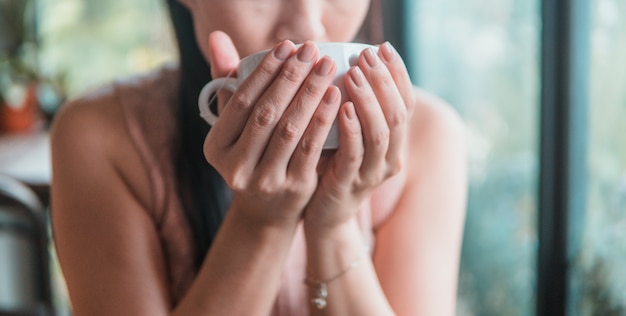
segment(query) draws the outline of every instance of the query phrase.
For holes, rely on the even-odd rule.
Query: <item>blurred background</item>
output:
[[[470,184],[458,298],[458,315],[626,315],[626,107],[626,0],[396,0],[384,1],[386,33],[404,56],[415,84],[442,97],[456,108],[466,122]],[[47,130],[62,102],[117,78],[145,72],[177,58],[163,0],[0,0],[0,176],[0,193],[18,192],[11,198],[0,198],[0,312],[41,305],[34,310],[49,310],[60,316],[72,314],[61,272],[56,261],[51,233],[38,234],[38,228],[45,227],[50,176]],[[561,158],[551,160],[569,166],[567,186],[554,186],[544,176],[552,173],[549,150],[554,134],[545,128],[552,126],[546,118],[566,123],[563,136],[571,149]],[[545,91],[558,90],[562,81],[573,98],[550,103]],[[558,34],[568,35],[564,51],[550,58],[545,49],[560,40]],[[571,202],[565,208],[545,207],[552,194]],[[554,233],[565,236],[565,251],[553,251]],[[559,276],[564,276],[563,287],[554,292],[546,290],[544,284],[559,282]],[[565,261],[557,275],[541,263]],[[551,87],[549,68],[566,76]],[[552,116],[545,114],[556,104],[567,109]],[[559,306],[542,307],[552,294]],[[566,19],[552,21],[549,10]],[[546,36],[546,29],[557,29],[556,36]],[[565,69],[551,67],[566,59]],[[569,120],[571,112],[581,114]]]

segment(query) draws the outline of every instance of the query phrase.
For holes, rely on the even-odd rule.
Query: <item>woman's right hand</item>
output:
[[[223,177],[234,193],[231,211],[240,212],[257,224],[277,225],[295,224],[300,220],[304,207],[310,199],[317,185],[316,168],[325,139],[336,116],[340,104],[340,93],[338,88],[331,85],[336,69],[334,62],[328,56],[318,60],[318,49],[312,42],[305,43],[297,50],[291,41],[283,41],[271,50],[252,73],[230,97],[220,113],[220,117],[206,137],[204,148],[205,157]],[[211,36],[224,42],[224,33]],[[235,48],[224,48],[226,52]],[[212,65],[220,61],[212,60]]]

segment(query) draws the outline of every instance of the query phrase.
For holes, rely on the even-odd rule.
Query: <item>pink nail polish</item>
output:
[[[354,85],[358,87],[362,87],[364,85],[365,79],[363,74],[359,67],[353,67],[350,71],[350,78]]]
[[[382,53],[382,58],[387,62],[392,62],[396,54],[395,50],[389,42],[385,42],[382,46],[381,44],[380,50]]]
[[[283,42],[279,44],[279,46],[275,48],[274,52],[274,56],[278,59],[281,60],[285,60],[288,58],[292,51],[292,45],[291,43],[287,41],[283,41]]]

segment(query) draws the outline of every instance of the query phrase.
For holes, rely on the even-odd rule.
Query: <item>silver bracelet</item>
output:
[[[369,253],[369,247],[365,246],[363,251],[361,255],[351,263],[344,269],[335,275],[328,279],[324,280],[320,280],[309,277],[305,277],[304,283],[310,286],[314,286],[314,294],[312,298],[311,297],[311,302],[317,309],[322,310],[326,308],[327,304],[326,300],[328,296],[327,285],[332,282],[341,277],[351,270],[357,267],[362,261]]]

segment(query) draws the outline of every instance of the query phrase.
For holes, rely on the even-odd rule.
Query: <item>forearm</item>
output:
[[[380,285],[369,253],[365,244],[355,218],[330,231],[326,231],[322,234],[305,229],[307,244],[307,275],[309,279],[309,297],[313,299],[319,296],[319,282],[310,282],[314,280],[319,281],[330,280],[326,284],[327,296],[325,300],[327,304],[321,311],[310,301],[311,315],[388,315],[394,314]]]
[[[280,285],[280,277],[289,248],[295,232],[296,224],[282,226],[264,227],[255,223],[247,223],[248,219],[234,212],[229,212],[203,263],[194,283],[185,297],[176,308],[173,315],[268,315],[270,311]]]

